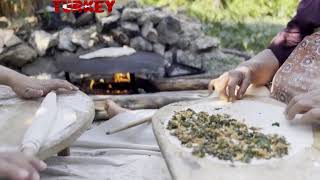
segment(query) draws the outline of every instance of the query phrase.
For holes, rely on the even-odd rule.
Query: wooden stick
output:
[[[96,109],[95,114],[94,121],[104,121],[108,119],[109,119],[108,116],[107,112],[104,110],[99,110],[101,111],[97,110]]]
[[[70,148],[68,147],[64,149],[58,153],[58,156],[63,157],[70,156]]]
[[[139,125],[143,124],[152,120],[152,117],[147,117],[145,118],[144,118],[140,120],[134,122],[130,122],[130,123],[121,127],[117,128],[111,130],[106,132],[107,135],[109,135],[123,131],[133,127],[135,127]]]
[[[120,95],[90,96],[93,100],[95,103],[95,107],[97,111],[104,111],[105,100],[108,99],[113,101],[121,107],[133,110],[138,109],[158,109],[168,104],[181,101],[196,100],[200,99],[208,95],[208,91],[207,90],[204,90],[200,91],[188,91],[164,92],[147,94],[129,95]]]
[[[208,86],[209,82],[213,79],[194,78],[196,79],[178,78],[167,78],[165,79],[160,79],[152,80],[151,83],[160,91],[176,91],[195,90],[207,90],[208,88]]]
[[[239,51],[235,49],[227,49],[225,48],[221,50],[223,53],[229,54],[241,57],[245,59],[246,60],[248,60],[252,58],[254,56],[245,52]]]
[[[152,120],[152,117],[146,117],[140,120],[138,120],[134,122],[132,122],[119,128],[116,128],[112,130],[106,132],[107,135],[110,135],[118,132],[123,131],[130,128],[137,126],[150,121]],[[207,95],[204,97],[202,98],[217,97],[217,94],[215,93],[210,94],[212,95]]]

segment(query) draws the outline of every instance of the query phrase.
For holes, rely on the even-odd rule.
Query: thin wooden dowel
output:
[[[130,128],[135,127],[139,125],[143,124],[152,120],[152,117],[147,117],[145,118],[144,118],[140,120],[133,122],[130,123],[121,127],[117,128],[111,130],[106,132],[107,135],[115,134],[116,133],[126,130]]]

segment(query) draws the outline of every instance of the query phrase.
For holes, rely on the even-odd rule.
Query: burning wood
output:
[[[89,94],[96,94],[104,95],[111,94],[116,95],[125,94],[129,94],[134,92],[134,85],[132,80],[133,76],[129,73],[115,73],[112,78],[95,78],[95,79],[91,77],[90,79],[84,78],[81,80],[80,87],[83,91]]]
[[[130,73],[115,73],[113,78],[115,83],[130,83],[131,81],[131,77]]]

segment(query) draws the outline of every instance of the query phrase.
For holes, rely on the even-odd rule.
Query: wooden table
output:
[[[68,155],[68,148],[83,132],[89,128],[94,118],[94,104],[90,97],[79,91],[71,94],[58,94],[57,99],[58,111],[61,111],[59,118],[63,118],[65,124],[56,125],[53,129],[47,141],[40,150],[38,155],[41,159],[45,159],[60,152],[61,155]],[[40,104],[42,99],[28,100],[24,100],[16,97],[15,93],[9,88],[4,86],[0,86],[0,150],[16,150],[19,146],[23,138],[24,134],[32,122],[34,115]]]
[[[295,180],[315,180],[320,178],[320,134],[318,129],[310,127],[310,133],[309,140],[310,144],[304,146],[298,151],[291,154],[291,149],[289,156],[282,159],[276,159],[268,160],[255,164],[234,163],[221,161],[212,157],[199,158],[192,155],[190,150],[182,146],[179,141],[166,130],[167,123],[174,113],[176,111],[186,110],[187,108],[198,109],[195,111],[205,111],[211,114],[215,112],[215,103],[220,100],[216,97],[201,99],[203,100],[174,103],[159,110],[153,117],[153,129],[162,153],[165,159],[173,179],[178,180],[230,180],[234,179],[241,180],[282,180],[286,179]],[[271,104],[271,112],[265,109],[261,111],[262,113],[274,113],[282,118],[285,105],[268,97],[263,96],[258,97],[248,96],[245,101],[252,101],[259,103]],[[249,109],[242,113],[255,112],[260,112],[255,106],[245,106]],[[271,128],[272,120],[271,118],[269,124]],[[303,138],[299,140],[303,142],[305,143]],[[285,121],[281,121],[281,123],[286,123]]]

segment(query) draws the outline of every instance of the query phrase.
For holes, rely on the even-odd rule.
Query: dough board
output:
[[[41,148],[38,155],[41,159],[45,159],[57,153],[67,147],[81,135],[92,123],[94,116],[94,105],[91,99],[81,91],[70,94],[61,94],[57,96],[58,113],[57,118],[62,119],[62,123],[58,123],[53,126],[47,142]],[[35,100],[24,100],[17,98],[10,88],[4,86],[0,86],[0,151],[11,150],[18,150],[23,138],[24,134],[32,123],[33,118],[42,101],[42,98]]]
[[[290,122],[286,120],[283,113],[285,105],[270,98],[266,97],[255,97],[249,96],[242,100],[231,103],[220,101],[217,97],[213,97],[196,101],[175,103],[167,106],[159,110],[153,117],[153,128],[159,144],[173,179],[180,180],[229,180],[233,179],[242,180],[278,180],[282,179],[299,180],[307,180],[319,179],[320,175],[320,153],[316,147],[319,143],[319,137],[315,136],[311,125],[302,124],[298,121]],[[285,136],[287,140],[290,144],[289,155],[281,159],[261,160],[253,160],[250,164],[225,162],[209,156],[202,158],[192,156],[191,150],[182,146],[177,138],[170,135],[166,128],[167,123],[174,113],[176,111],[186,110],[188,107],[198,112],[203,111],[210,113],[208,114],[226,113],[237,119],[242,120],[249,125],[262,128],[262,132],[269,133],[275,133]],[[272,126],[273,122],[279,122],[281,127]],[[218,106],[222,110],[215,110]]]

